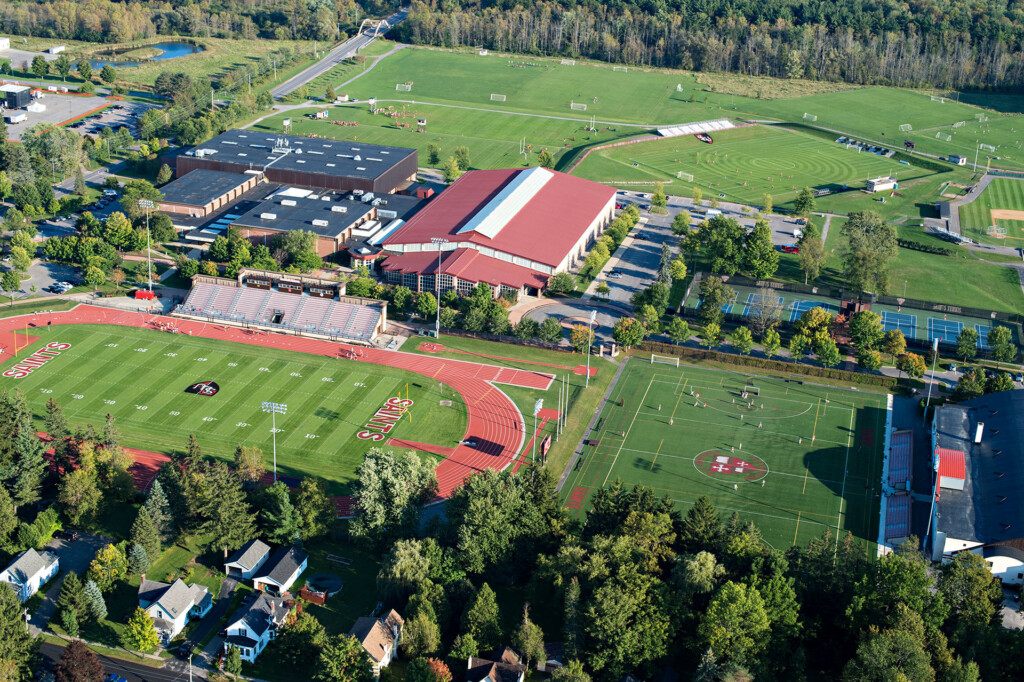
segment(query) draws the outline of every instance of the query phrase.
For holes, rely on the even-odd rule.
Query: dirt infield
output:
[[[459,360],[352,346],[321,340],[275,334],[249,334],[243,329],[169,317],[103,308],[82,304],[67,312],[35,313],[0,319],[0,334],[18,329],[68,324],[104,324],[129,326],[182,334],[265,347],[270,347],[336,358],[359,352],[358,361],[395,367],[423,375],[447,385],[461,394],[467,410],[467,427],[463,442],[475,442],[475,447],[459,445],[436,467],[440,497],[447,497],[470,475],[488,468],[499,470],[520,465],[517,459],[528,436],[524,417],[516,405],[496,384],[505,384],[546,391],[554,381],[554,374],[514,369]],[[146,470],[159,465],[155,462],[149,462]],[[175,332],[165,331],[170,323]]]
[[[994,225],[999,220],[1013,220],[1024,221],[1024,211],[1019,210],[999,209],[991,209],[990,214]]]

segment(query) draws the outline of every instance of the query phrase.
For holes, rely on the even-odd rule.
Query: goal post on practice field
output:
[[[817,122],[817,115],[812,114],[805,112],[803,115],[803,119],[813,122]]]
[[[651,358],[651,364],[659,363],[660,364],[668,364],[673,365],[678,368],[679,364],[679,358],[670,356],[659,356],[652,353]]]
[[[576,63],[574,59],[562,59],[561,61],[561,65],[566,66],[575,66]]]
[[[931,96],[931,101],[940,102],[938,103],[943,103],[945,102],[945,98],[937,96]]]
[[[628,71],[627,67],[623,66],[613,66],[613,71],[618,72],[626,72]]]
[[[506,95],[493,93],[489,96],[491,101],[506,102]]]
[[[948,134],[945,134],[941,132],[936,132],[936,139],[945,140],[943,141],[950,142],[952,137],[952,136]]]
[[[908,132],[912,131],[912,125],[908,123],[906,124],[901,124],[898,129],[902,132]]]
[[[578,111],[587,111],[587,104],[571,102],[570,105],[571,110]]]
[[[687,181],[692,183],[694,179],[692,174],[681,171],[677,172],[677,178]]]
[[[410,92],[412,88],[412,82],[408,82],[406,83],[396,83],[396,91]]]
[[[996,151],[996,147],[992,145],[991,145],[983,143],[979,144],[979,149],[985,151],[995,152]]]
[[[744,385],[743,389],[743,393],[757,395],[759,396],[759,387],[752,385]]]
[[[955,128],[963,127],[966,123],[965,121],[959,121],[952,124],[952,127]]]

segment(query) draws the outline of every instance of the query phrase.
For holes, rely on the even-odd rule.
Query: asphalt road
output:
[[[189,680],[189,674],[186,669],[178,670],[169,670],[165,668],[155,668],[101,655],[99,657],[104,669],[105,674],[117,674],[131,682],[168,682]],[[65,648],[45,641],[41,645],[41,652],[45,660],[45,666],[51,670],[58,660]],[[206,680],[205,672],[194,666],[192,673],[192,680]]]
[[[270,91],[272,96],[276,99],[286,96],[344,61],[352,57],[361,49],[372,43],[375,38],[373,36],[361,33],[354,36],[332,50],[322,59],[279,86]],[[389,25],[393,26],[402,21],[408,13],[408,9],[402,9],[386,19]]]

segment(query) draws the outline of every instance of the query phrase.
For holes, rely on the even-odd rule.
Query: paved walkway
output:
[[[948,227],[949,231],[962,236],[962,231],[960,223],[959,208],[964,205],[972,203],[980,197],[983,192],[991,183],[995,176],[986,174],[981,179],[967,196],[948,202],[950,213],[949,223]]]

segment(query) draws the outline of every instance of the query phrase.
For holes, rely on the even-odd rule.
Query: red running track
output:
[[[368,362],[414,372],[448,385],[462,396],[467,410],[467,429],[462,441],[475,441],[475,447],[460,445],[436,467],[440,496],[447,497],[470,475],[490,468],[501,471],[513,463],[525,440],[524,419],[517,406],[495,384],[503,384],[545,390],[551,386],[555,376],[550,374],[422,355],[353,346],[323,340],[278,334],[256,333],[234,327],[143,313],[115,310],[82,304],[67,312],[35,313],[0,319],[0,333],[36,326],[75,324],[106,324],[155,329],[157,323],[174,325],[178,333],[263,347],[269,347],[337,358],[342,353],[359,351],[358,362]]]

